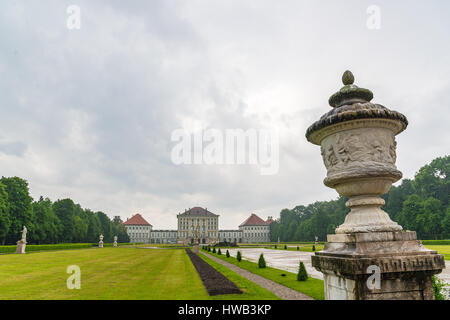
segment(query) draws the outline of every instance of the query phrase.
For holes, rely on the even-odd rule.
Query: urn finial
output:
[[[343,84],[346,85],[350,85],[354,83],[354,77],[351,71],[347,70],[343,73],[342,80]]]
[[[363,88],[354,85],[354,76],[351,71],[348,70],[343,73],[342,80],[344,86],[337,92],[330,97],[329,102],[330,106],[334,108],[338,108],[344,105],[351,105],[355,103],[365,103],[370,102],[373,98],[373,94],[370,90]]]

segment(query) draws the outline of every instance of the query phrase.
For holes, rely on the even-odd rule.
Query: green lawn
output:
[[[255,287],[243,280],[237,275],[231,275],[247,293],[240,295],[229,295],[210,297],[189,258],[184,250],[171,249],[167,250],[124,248],[87,249],[21,254],[0,255],[0,300],[9,299],[82,299],[90,300],[95,299],[184,299],[188,300],[231,299],[276,299],[271,293],[260,287]],[[78,265],[81,270],[81,289],[69,290],[65,284],[70,275],[65,272],[69,265]]]
[[[425,247],[432,250],[436,250],[439,254],[443,254],[445,259],[446,260],[450,260],[450,245],[425,245]]]
[[[243,259],[239,262],[233,257],[226,258],[224,252],[220,255],[214,254],[211,252],[206,252],[212,255],[223,260],[238,266],[243,269],[247,270],[278,283],[303,293],[317,300],[324,300],[324,282],[321,280],[309,277],[307,281],[297,281],[297,275],[293,273],[278,269],[269,267],[260,269],[257,264]],[[287,276],[282,276],[283,273]]]

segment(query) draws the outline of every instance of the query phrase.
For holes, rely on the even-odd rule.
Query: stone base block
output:
[[[198,254],[199,250],[199,246],[198,245],[194,245],[193,248],[193,252],[196,254]]]
[[[25,254],[26,252],[25,253],[26,246],[26,242],[23,242],[22,240],[17,242],[16,252],[14,253],[19,254]]]
[[[99,248],[103,248],[103,241],[100,241],[99,244]]]
[[[113,246],[116,247],[118,246],[116,241],[115,243],[114,241]]]
[[[431,279],[432,275],[439,273],[445,268],[444,257],[435,251],[426,249],[416,237],[416,232],[393,232],[365,233],[328,235],[328,240],[333,241],[326,244],[324,250],[316,253],[312,258],[312,265],[324,274],[325,290],[325,299],[336,300],[422,300],[433,300],[434,296]],[[373,285],[378,282],[378,286]]]

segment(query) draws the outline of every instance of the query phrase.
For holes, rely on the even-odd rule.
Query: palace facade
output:
[[[219,242],[240,243],[270,242],[270,225],[273,221],[271,216],[265,221],[255,214],[253,214],[242,223],[237,230],[219,230],[219,215],[213,213],[207,210],[207,208],[195,207],[177,215],[178,225],[177,230],[153,230],[153,226],[149,223],[139,214],[134,215],[123,223],[125,226],[131,242],[163,244],[161,243],[176,244],[193,244],[196,235],[200,244],[214,244]]]

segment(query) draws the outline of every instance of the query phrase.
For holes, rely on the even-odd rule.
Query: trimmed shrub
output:
[[[217,254],[219,255],[223,254],[221,252],[221,249],[219,247]]]
[[[427,245],[450,245],[450,240],[421,240],[422,244]]]
[[[226,257],[229,258],[230,256],[230,254],[228,250],[226,250]]]
[[[287,245],[284,245],[284,249],[287,250]]]
[[[312,247],[312,251],[314,251],[315,253],[316,249],[315,245],[314,244]]]
[[[239,263],[242,259],[241,252],[239,251],[238,250],[236,258],[238,261]]]
[[[259,258],[258,265],[259,268],[266,268],[266,263],[263,255],[262,252]]]
[[[303,262],[301,261],[300,261],[298,274],[297,276],[297,280],[300,281],[306,281],[308,279],[308,275],[305,267]]]
[[[207,251],[210,252],[211,252],[211,248],[212,247],[208,246]]]
[[[216,250],[214,246],[213,249],[212,253],[216,253]]]
[[[300,249],[298,245],[296,249],[297,249],[298,252]]]
[[[277,245],[275,245],[274,248],[277,249]]]

